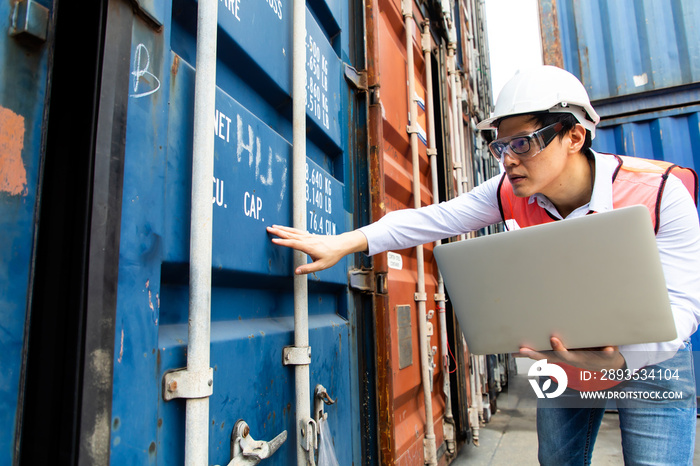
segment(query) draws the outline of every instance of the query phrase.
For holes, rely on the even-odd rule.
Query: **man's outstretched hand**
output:
[[[364,251],[367,249],[367,241],[365,235],[361,232],[356,230],[338,235],[318,235],[290,227],[274,225],[266,228],[268,233],[277,236],[271,240],[275,244],[291,248],[303,252],[309,256],[314,262],[297,267],[294,273],[298,275],[311,273],[326,269],[334,265],[347,254]]]

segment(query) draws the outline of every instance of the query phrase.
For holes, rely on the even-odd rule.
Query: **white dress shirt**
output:
[[[628,345],[621,346],[620,350],[630,370],[661,362],[671,357],[696,330],[700,321],[700,225],[696,208],[690,195],[680,180],[674,176],[669,176],[661,201],[660,224],[656,238],[678,335],[676,339],[669,342]],[[501,174],[486,181],[469,192],[446,202],[417,209],[407,209],[390,212],[378,221],[359,229],[368,240],[368,254],[372,255],[389,250],[398,250],[481,229],[502,220],[498,206],[497,191]],[[590,202],[574,210],[566,218],[584,217],[589,211],[602,212],[613,210],[612,191],[612,176],[619,163],[613,155],[594,153],[596,170],[593,190]],[[544,195],[536,194],[529,198],[529,203],[536,202],[556,218],[562,218],[554,206]]]

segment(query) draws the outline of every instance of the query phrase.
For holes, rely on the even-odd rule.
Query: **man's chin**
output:
[[[528,198],[533,194],[529,190],[516,188],[514,186],[513,190],[513,194],[517,197],[524,198]]]

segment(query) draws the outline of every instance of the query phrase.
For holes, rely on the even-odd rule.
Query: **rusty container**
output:
[[[454,10],[440,10],[440,4],[429,5],[397,0],[366,2],[368,81],[370,96],[368,132],[370,158],[371,220],[377,220],[389,212],[416,206],[411,131],[417,134],[419,190],[421,207],[451,198],[493,175],[493,164],[487,159],[484,136],[473,131],[473,124],[489,112],[491,104],[481,6],[472,1],[457,2]],[[378,439],[382,464],[428,464],[428,422],[433,424],[437,464],[448,464],[457,452],[452,442],[460,444],[472,440],[472,423],[478,429],[479,415],[473,411],[470,378],[471,358],[448,302],[446,319],[449,351],[449,371],[445,371],[441,349],[438,295],[439,271],[432,255],[433,243],[423,246],[424,265],[425,307],[427,311],[429,380],[423,382],[421,373],[419,318],[418,265],[420,252],[413,248],[374,255],[373,269],[385,288],[378,290],[374,300],[376,332]],[[433,100],[434,134],[433,145],[436,149],[438,176],[434,179],[431,170],[429,107],[425,105],[430,96]],[[427,421],[423,383],[431,384],[432,419]],[[409,65],[413,62],[414,94],[409,91]],[[451,410],[443,384],[446,377],[450,379]],[[417,103],[416,122],[410,121],[412,101]],[[409,48],[406,39],[407,24],[414,30]],[[439,199],[434,198],[433,179],[438,180]],[[450,56],[455,56],[456,68],[449,66]],[[430,71],[425,59],[425,50],[429,50]],[[426,39],[421,34],[424,29],[430,30]],[[428,76],[430,72],[432,84],[429,89]]]

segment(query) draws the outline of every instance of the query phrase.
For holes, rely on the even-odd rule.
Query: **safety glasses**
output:
[[[506,153],[509,151],[510,155],[520,160],[524,160],[534,156],[546,148],[556,136],[563,129],[563,123],[557,122],[532,133],[528,135],[516,136],[494,140],[489,145],[490,152],[500,163],[504,163]]]

